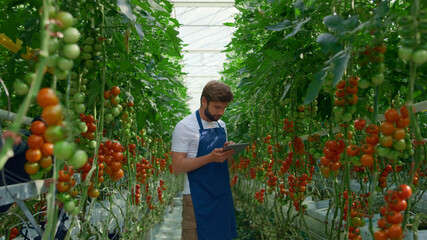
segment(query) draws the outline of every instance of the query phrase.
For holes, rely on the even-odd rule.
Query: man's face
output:
[[[206,102],[205,112],[204,112],[207,118],[208,118],[212,121],[217,121],[221,118],[224,113],[227,106],[228,106],[228,102],[226,102],[212,101],[208,103]]]

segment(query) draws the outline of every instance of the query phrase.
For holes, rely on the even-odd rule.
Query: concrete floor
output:
[[[160,225],[153,239],[156,240],[165,240],[163,239],[172,240],[180,240],[181,238],[181,232],[182,210],[182,196],[178,196],[174,198],[170,208],[166,211],[166,215],[164,216],[164,220]]]

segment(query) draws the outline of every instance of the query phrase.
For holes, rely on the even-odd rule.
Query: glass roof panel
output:
[[[172,0],[175,5],[174,12],[175,17],[180,23],[179,36],[187,46],[185,46],[183,54],[184,70],[188,75],[184,77],[184,81],[188,89],[188,94],[190,97],[189,106],[192,112],[199,108],[201,91],[206,83],[211,80],[219,80],[220,76],[219,72],[223,69],[223,63],[226,57],[225,53],[221,53],[230,41],[234,28],[223,25],[226,22],[234,22],[233,15],[238,12],[233,6],[235,1],[225,0],[216,0],[218,1],[206,0],[188,1],[182,0]]]

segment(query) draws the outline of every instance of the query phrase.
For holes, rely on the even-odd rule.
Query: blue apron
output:
[[[230,185],[228,165],[228,159],[222,163],[213,162],[208,164],[188,173],[190,188],[197,224],[197,232],[198,240],[228,240],[237,237],[234,207]],[[212,152],[215,148],[222,148],[226,140],[226,136],[225,129],[220,126],[217,128],[204,129],[200,118],[199,111],[195,112],[200,129],[199,130],[200,136],[197,157],[204,156]]]

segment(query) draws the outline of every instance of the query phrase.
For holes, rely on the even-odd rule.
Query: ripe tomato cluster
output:
[[[104,116],[104,121],[108,123],[109,122],[110,122],[115,118],[113,117],[118,117],[123,109],[123,107],[120,103],[120,99],[119,95],[121,91],[119,87],[118,86],[114,86],[109,90],[105,90],[104,93],[104,99],[107,100],[106,103],[107,107],[112,106],[110,109],[110,112],[106,112]]]
[[[104,168],[105,166],[103,162],[105,160],[105,156],[103,155],[99,155],[98,158],[98,170],[97,174],[98,178],[97,177],[97,182],[100,183],[104,182],[104,176],[103,178],[104,172]],[[93,163],[93,159],[91,158],[89,158],[88,162],[82,167],[78,170],[81,170],[81,177],[83,181],[85,181],[90,170],[91,170]],[[91,177],[91,182],[96,176],[95,172]]]
[[[237,175],[234,175],[231,181],[230,186],[232,187],[237,183],[238,177]]]
[[[378,222],[378,226],[381,230],[377,231],[374,236],[376,240],[401,239],[403,235],[402,228],[400,225],[404,218],[401,212],[407,208],[407,204],[406,200],[412,195],[412,190],[409,186],[405,184],[401,184],[398,189],[394,190],[390,190],[385,193],[384,198],[386,202],[386,206],[380,207],[380,213],[382,217]]]
[[[361,194],[358,196],[353,192],[352,194],[353,200],[350,211],[350,217],[348,239],[361,239],[360,232],[360,227],[363,227],[366,223],[363,217],[366,212],[368,204],[368,198],[370,193],[365,194]],[[343,220],[346,221],[348,216],[348,192],[347,190],[343,192],[343,197],[345,200],[343,215]]]
[[[87,130],[81,133],[81,136],[89,140],[94,140],[96,136],[95,133],[97,128],[95,122],[94,116],[90,114],[88,115],[83,114],[85,113],[81,113],[80,116],[80,120],[86,125],[87,129]]]
[[[304,193],[306,190],[307,183],[311,182],[313,171],[314,173],[314,168],[313,166],[310,170],[310,178],[307,174],[303,174],[297,177],[296,177],[292,174],[288,176],[289,191],[285,191],[285,194],[290,197],[297,212],[298,211],[300,210],[300,203],[304,200],[305,196]],[[303,208],[303,211],[305,211],[305,208]]]
[[[272,171],[269,171],[267,175],[267,179],[266,184],[269,188],[268,187],[268,192],[272,192],[275,188],[277,186],[277,182],[278,178]]]
[[[378,126],[374,124],[369,124],[365,129],[366,135],[365,139],[365,143],[362,144],[361,149],[362,153],[363,153],[360,157],[360,164],[366,167],[372,167],[374,162],[374,156],[373,154],[375,153],[376,145],[378,144],[379,138],[378,139],[379,131]]]
[[[31,126],[30,130],[32,134],[29,137],[27,141],[29,148],[26,152],[25,155],[27,162],[24,166],[24,170],[33,178],[41,178],[43,172],[48,172],[52,167],[52,159],[51,155],[53,154],[54,147],[53,143],[47,142],[43,136],[46,129],[46,125],[41,121],[34,121]],[[40,167],[41,171],[39,172]]]
[[[287,118],[283,120],[283,130],[288,133],[292,133],[293,131],[294,126],[294,122],[289,120],[289,118],[288,120]]]
[[[137,181],[141,183],[141,184],[145,184],[147,179],[153,174],[154,170],[153,171],[153,166],[147,159],[143,158],[140,162],[136,163],[136,177]]]
[[[19,232],[18,228],[14,227],[10,230],[9,239],[9,240],[14,239],[18,236]]]
[[[332,140],[334,141],[328,140],[330,141],[325,142],[325,146],[323,149],[324,156],[320,159],[320,162],[322,166],[320,168],[321,172],[324,177],[329,177],[332,171],[336,177],[341,166],[340,160],[341,156],[340,155],[344,152],[345,146],[345,142],[341,139],[337,140],[339,141]]]
[[[157,207],[153,206],[151,200],[152,200],[152,196],[150,195],[148,195],[146,199],[146,202],[148,206],[148,210],[149,208],[151,210],[156,208]]]
[[[263,187],[260,191],[256,192],[254,198],[255,196],[256,201],[260,202],[258,203],[263,203],[264,201],[265,194],[265,190]]]
[[[348,82],[341,80],[337,85],[337,89],[335,94],[334,103],[335,106],[333,110],[338,121],[342,120],[347,123],[351,121],[353,117],[352,114],[356,113],[356,108],[355,104],[357,103],[358,99],[357,93],[358,91],[358,83],[359,77],[353,76],[349,78]]]
[[[159,180],[161,181],[160,186],[157,187],[158,199],[158,201],[162,204],[164,204],[163,195],[163,187],[165,187],[163,181],[164,180]]]
[[[118,142],[113,142],[110,140],[108,140],[101,144],[98,153],[98,162],[102,163],[103,161],[106,165],[104,170],[111,178],[114,182],[124,176],[124,172],[122,168],[122,163],[125,163],[126,161],[122,152],[126,149]]]
[[[291,152],[293,151],[289,152],[285,161],[283,161],[283,163],[281,167],[280,168],[279,175],[281,176],[289,171],[289,169],[293,161],[293,152]]]
[[[407,149],[407,147],[412,148],[410,141],[410,137],[406,129],[409,125],[410,122],[408,109],[404,105],[400,109],[401,114],[400,117],[398,111],[392,108],[388,109],[385,113],[385,121],[382,122],[379,129],[380,129],[381,135],[379,140],[380,144],[377,148],[378,155],[382,157],[386,157],[393,160],[397,159],[401,152]]]
[[[64,166],[64,168],[63,170],[59,170],[58,173],[57,185],[56,187],[58,192],[62,193],[67,192],[69,192],[71,188],[75,186],[76,182],[75,178],[73,177],[74,173],[74,169],[71,167]]]
[[[139,205],[140,203],[140,184],[136,184],[135,187],[132,187],[132,203],[136,205]]]
[[[361,78],[359,86],[361,89],[365,89],[369,87],[376,87],[384,81],[384,76],[385,66],[383,62],[384,60],[384,54],[387,49],[385,42],[381,42],[373,46],[366,46],[364,50],[360,53],[357,59],[357,63],[361,66],[360,76]]]

